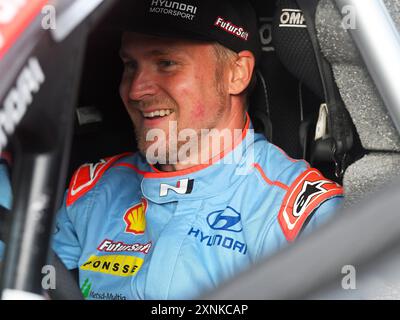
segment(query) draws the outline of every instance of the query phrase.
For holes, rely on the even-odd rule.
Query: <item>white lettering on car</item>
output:
[[[8,141],[7,137],[13,134],[17,126],[25,114],[29,105],[31,105],[33,101],[33,94],[37,93],[45,80],[45,76],[43,71],[37,58],[33,57],[28,61],[27,65],[23,68],[16,81],[16,85],[9,92],[4,101],[2,110],[0,110],[0,152],[7,145]]]

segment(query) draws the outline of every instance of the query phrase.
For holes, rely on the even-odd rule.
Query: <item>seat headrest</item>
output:
[[[300,9],[295,0],[279,0],[273,22],[272,33],[273,31],[273,40],[277,55],[285,67],[310,90],[321,99],[324,99],[324,92],[319,71],[317,62],[305,19],[303,13]]]

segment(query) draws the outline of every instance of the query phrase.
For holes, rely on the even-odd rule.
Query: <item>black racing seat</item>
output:
[[[270,132],[267,137],[269,141],[280,147],[290,156],[294,158],[302,158],[302,151],[298,137],[298,128],[300,124],[300,113],[296,113],[293,106],[297,103],[298,89],[298,80],[289,72],[288,72],[277,56],[276,51],[272,42],[273,38],[272,31],[272,23],[275,10],[275,3],[272,1],[256,1],[252,1],[258,15],[260,36],[262,51],[258,70],[263,77],[266,91],[268,96],[268,115],[271,126]],[[256,95],[253,100],[259,101],[260,97]]]

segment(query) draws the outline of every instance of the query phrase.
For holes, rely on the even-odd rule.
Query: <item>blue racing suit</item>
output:
[[[11,209],[12,192],[11,189],[10,179],[7,166],[6,165],[4,160],[4,164],[0,158],[0,206],[1,206],[7,209]]]
[[[202,165],[178,172],[161,172],[149,164],[141,154],[126,154],[104,159],[96,164],[85,164],[75,172],[58,215],[53,245],[54,249],[69,269],[79,268],[80,286],[85,297],[89,299],[191,299],[235,276],[241,271],[292,241],[301,233],[309,232],[329,218],[342,202],[342,187],[324,178],[317,170],[310,168],[306,162],[290,159],[283,151],[271,144],[261,135],[251,133],[248,120],[242,139],[236,147],[209,166]]]

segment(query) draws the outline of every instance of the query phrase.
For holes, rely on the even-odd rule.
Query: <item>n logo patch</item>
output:
[[[278,215],[278,220],[285,236],[288,241],[294,241],[300,232],[307,218],[325,201],[333,197],[343,195],[343,188],[335,182],[325,179],[321,173],[315,169],[309,169],[299,176],[293,183],[287,192]]]
[[[177,182],[176,186],[172,186],[167,184],[161,184],[160,187],[160,197],[164,197],[168,195],[169,190],[171,190],[178,194],[189,194],[191,193],[193,189],[194,181],[193,179],[182,179]]]

